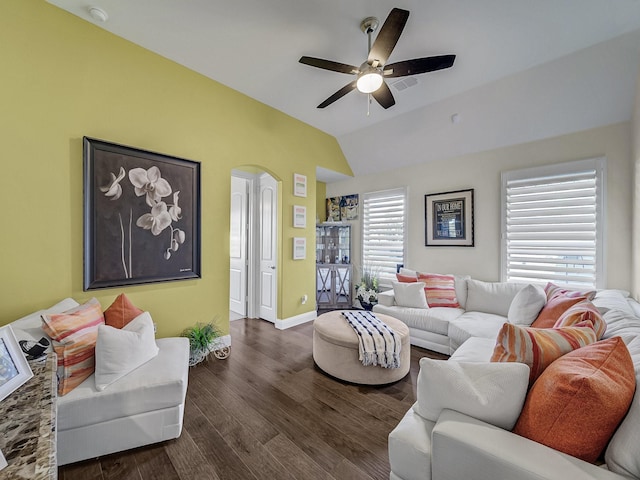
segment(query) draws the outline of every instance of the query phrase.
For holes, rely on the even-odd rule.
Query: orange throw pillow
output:
[[[418,281],[417,277],[412,276],[408,275],[405,275],[398,273],[396,275],[398,282],[405,283],[414,283]]]
[[[112,304],[104,311],[105,324],[120,329],[122,328],[144,311],[133,305],[126,295],[123,293],[118,295]]]
[[[455,278],[451,275],[445,275],[422,273],[418,273],[418,281],[425,283],[425,292],[429,307],[444,307],[459,308],[460,306],[456,297],[455,286]]]
[[[505,323],[498,334],[493,354],[491,358],[491,362],[518,362],[527,364],[530,368],[529,386],[533,383],[552,362],[567,353],[596,342],[595,332],[590,322],[585,322],[569,327],[562,328],[538,329]]]
[[[620,337],[614,337],[587,346],[565,355],[551,364],[534,384],[527,396],[524,407],[513,431],[517,434],[589,462],[595,462],[606,447],[611,437],[626,414],[633,398],[636,384],[633,362],[626,346]]]
[[[555,328],[572,326],[584,321],[589,321],[593,324],[597,339],[600,340],[606,331],[607,325],[597,307],[591,302],[587,300],[585,300],[575,304],[563,313],[553,327]]]
[[[53,347],[58,359],[58,394],[62,396],[68,393],[83,382],[87,378],[92,375],[95,369],[95,348],[99,326],[104,324],[104,318],[100,304],[97,299],[93,298],[84,304],[59,314],[42,314],[44,332],[53,339]]]
[[[552,328],[556,323],[562,314],[568,309],[577,303],[586,300],[591,300],[595,297],[596,291],[581,292],[570,290],[558,286],[548,282],[545,288],[545,292],[547,296],[547,302],[538,315],[536,319],[531,325],[531,327],[538,328]]]

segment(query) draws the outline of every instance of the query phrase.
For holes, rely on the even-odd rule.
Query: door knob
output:
[[[275,266],[270,266],[269,268],[273,270],[277,269],[276,268]]]

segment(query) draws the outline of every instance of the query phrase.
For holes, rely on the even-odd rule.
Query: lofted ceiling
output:
[[[403,0],[396,2],[377,0],[233,0],[46,0],[121,37],[172,60],[336,137],[355,175],[375,173],[436,159],[510,145],[629,120],[632,111],[640,58],[640,0]],[[393,6],[410,10],[409,20],[388,62],[434,55],[457,54],[456,63],[450,69],[409,77],[387,79],[397,104],[386,111],[374,102],[367,106],[367,96],[354,91],[323,110],[315,107],[354,78],[347,75],[318,69],[297,63],[303,54],[359,66],[367,57],[367,39],[359,27],[364,17],[377,16],[382,23]],[[89,16],[89,6],[98,6],[109,15],[105,23]],[[341,178],[320,168],[318,178],[330,182]]]

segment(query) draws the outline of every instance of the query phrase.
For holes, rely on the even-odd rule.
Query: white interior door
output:
[[[246,317],[247,311],[247,238],[248,190],[248,179],[232,176],[231,181],[230,248],[230,276],[229,307],[231,311],[242,318]]]
[[[259,308],[259,317],[275,323],[277,316],[277,307],[276,303],[277,295],[277,184],[274,178],[267,174],[262,174],[259,180],[258,196],[259,202],[259,233],[258,237],[259,249],[259,280],[258,284]]]

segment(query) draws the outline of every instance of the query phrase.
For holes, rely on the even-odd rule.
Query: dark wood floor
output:
[[[204,362],[190,370],[183,431],[178,439],[59,468],[59,479],[64,480],[236,479],[241,480],[266,479],[322,479],[357,480],[388,479],[387,436],[414,401],[418,362],[421,357],[447,358],[439,354],[412,346],[410,374],[401,381],[386,387],[371,387],[351,385],[328,377],[314,365],[312,357],[312,323],[281,331],[266,321],[248,319],[231,322],[232,349],[229,359]]]

